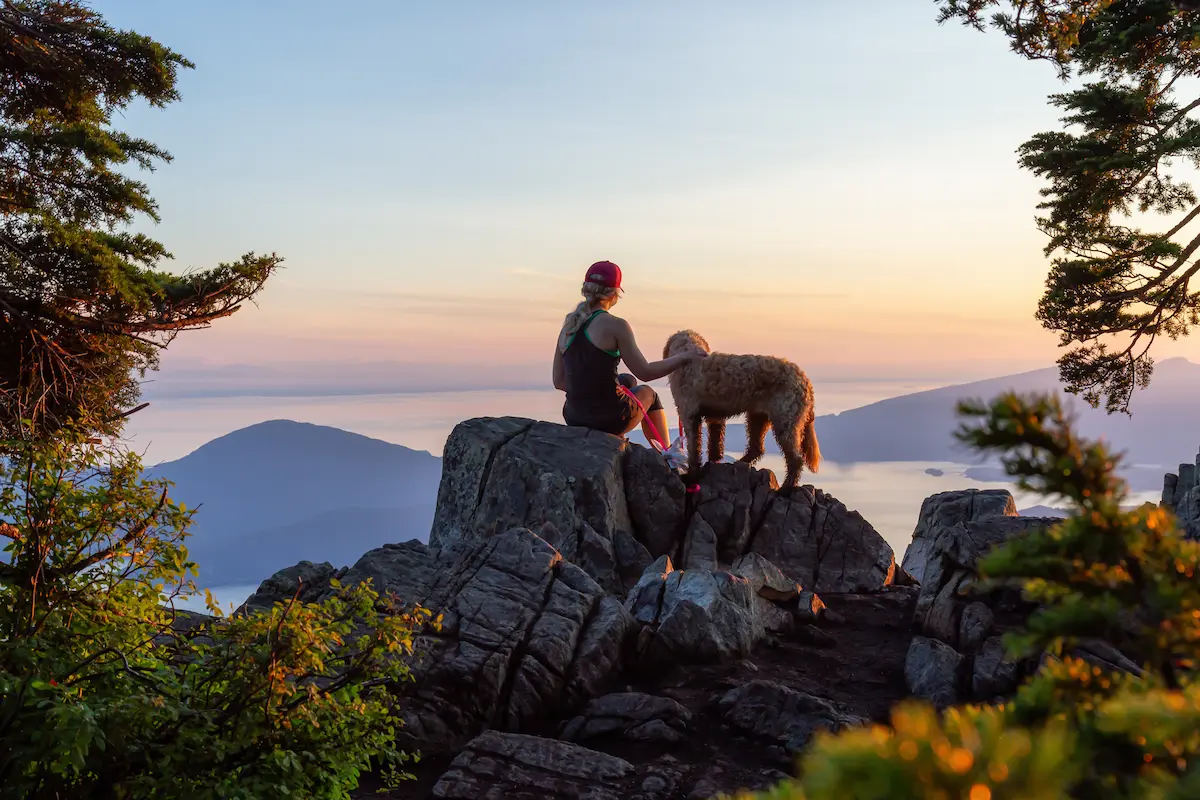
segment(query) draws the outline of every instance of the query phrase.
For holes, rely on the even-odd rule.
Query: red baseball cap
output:
[[[588,268],[585,281],[609,288],[620,289],[622,274],[618,265],[609,261],[598,261]]]

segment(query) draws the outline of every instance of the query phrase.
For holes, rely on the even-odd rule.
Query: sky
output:
[[[176,270],[210,266],[250,251],[280,253],[286,264],[254,305],[206,331],[184,334],[173,344],[147,393],[251,393],[276,385],[314,393],[379,389],[519,388],[549,383],[550,349],[588,263],[607,258],[623,266],[626,295],[614,311],[631,321],[643,351],[653,359],[671,331],[696,328],[720,351],[774,353],[794,359],[817,381],[970,380],[1050,365],[1058,354],[1056,337],[1032,319],[1047,267],[1034,219],[1039,181],[1017,167],[1015,149],[1033,134],[1057,125],[1045,95],[1062,89],[1049,65],[1023,62],[1000,36],[937,23],[931,0],[707,2],[529,2],[521,0],[425,3],[370,0],[343,6],[309,0],[179,3],[156,0],[97,0],[94,5],[112,24],[152,36],[197,64],[181,77],[182,101],[165,109],[130,108],[118,124],[169,149],[175,159],[146,178],[160,205],[162,223],[144,226],[174,253]],[[1187,340],[1155,349],[1159,357],[1200,354]]]

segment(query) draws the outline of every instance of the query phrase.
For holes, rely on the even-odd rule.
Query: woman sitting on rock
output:
[[[553,386],[567,394],[562,414],[567,425],[588,427],[616,435],[624,435],[640,423],[648,441],[660,441],[665,448],[669,444],[666,414],[656,391],[648,385],[637,385],[637,379],[646,382],[666,376],[681,366],[708,355],[697,350],[681,353],[653,363],[647,362],[637,345],[630,324],[608,312],[621,295],[621,270],[616,264],[601,260],[589,267],[581,290],[584,300],[565,318],[556,346],[553,363]],[[623,360],[633,375],[618,374],[618,364]]]

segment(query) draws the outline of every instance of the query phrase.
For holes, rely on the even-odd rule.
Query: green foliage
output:
[[[135,378],[156,367],[158,353],[179,330],[201,327],[232,313],[257,293],[282,259],[251,254],[211,269],[178,276],[159,268],[169,254],[159,242],[128,229],[139,217],[157,221],[157,207],[146,186],[128,175],[130,165],[148,170],[171,157],[162,148],[112,128],[113,117],[138,100],[160,107],[177,100],[176,72],[192,66],[182,56],[137,33],[115,30],[79,0],[6,0],[0,7],[0,261],[0,438],[24,436],[32,420],[34,434],[52,432],[67,423],[83,422],[99,432],[113,433],[140,392]]]
[[[1011,13],[997,12],[989,22],[1010,40],[1013,51],[1026,58],[1053,62],[1064,80],[1075,73],[1091,78],[1076,89],[1049,98],[1063,113],[1064,129],[1037,134],[1019,148],[1020,165],[1046,180],[1038,226],[1049,238],[1045,253],[1053,259],[1037,316],[1044,326],[1059,333],[1062,346],[1076,346],[1058,360],[1064,383],[1096,407],[1103,400],[1108,411],[1128,411],[1134,390],[1147,386],[1154,366],[1148,351],[1158,337],[1178,338],[1200,323],[1200,293],[1190,286],[1199,269],[1200,232],[1195,224],[1200,212],[1196,193],[1177,170],[1200,163],[1200,121],[1191,115],[1200,105],[1193,78],[1200,75],[1200,15],[1195,4],[1156,0],[938,0],[941,21],[956,19],[981,29],[987,25],[986,12],[995,7],[1011,6]],[[1165,216],[1170,221],[1160,231],[1139,227],[1139,216]]]
[[[1010,658],[1041,657],[1041,666],[1007,704],[952,708],[940,715],[924,704],[906,704],[895,709],[890,724],[817,737],[801,762],[801,777],[755,797],[774,800],[894,800],[924,798],[995,800],[1002,798],[1149,798],[1179,800],[1200,796],[1200,683],[1196,674],[1200,649],[1200,543],[1183,539],[1169,513],[1151,506],[1129,511],[1120,508],[1127,489],[1114,473],[1119,462],[1100,444],[1079,440],[1055,397],[1020,398],[1010,393],[989,404],[963,403],[959,411],[979,421],[960,430],[959,437],[979,450],[995,452],[1023,488],[1072,503],[1075,514],[1052,528],[1027,532],[990,552],[979,564],[984,584],[1021,586],[1025,597],[1039,605],[1022,630],[1005,638]],[[1137,664],[1128,672],[1111,672],[1073,655],[1076,645],[1097,639],[1119,649]]]
[[[393,744],[397,720],[387,687],[407,678],[414,631],[430,617],[423,608],[404,609],[364,585],[341,589],[320,603],[282,602],[266,613],[225,619],[210,601],[215,619],[173,611],[173,598],[190,589],[193,569],[182,541],[192,512],[170,501],[165,483],[142,480],[136,456],[106,452],[88,444],[84,434],[64,435],[51,442],[17,446],[0,471],[0,536],[7,540],[6,563],[0,565],[0,794],[6,797],[224,798],[345,797],[369,766],[397,770],[407,758]]]

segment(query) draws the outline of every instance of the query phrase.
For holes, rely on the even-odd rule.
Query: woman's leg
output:
[[[634,392],[647,410],[645,418],[641,420],[642,430],[648,441],[652,441],[659,437],[660,444],[665,448],[670,446],[670,437],[666,414],[655,390],[647,385],[641,385]]]

